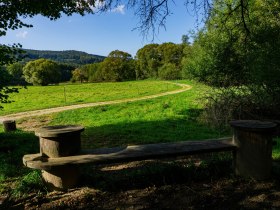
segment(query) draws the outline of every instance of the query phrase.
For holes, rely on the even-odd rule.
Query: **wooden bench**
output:
[[[79,179],[79,164],[103,164],[128,162],[138,160],[159,159],[177,157],[196,154],[229,151],[233,151],[234,157],[235,172],[239,175],[243,175],[259,179],[263,179],[270,176],[271,166],[272,141],[271,132],[276,125],[270,122],[250,121],[236,121],[231,123],[234,128],[234,136],[230,138],[203,140],[205,141],[190,141],[140,145],[135,145],[123,147],[107,148],[80,151],[80,134],[84,128],[80,126],[54,126],[44,127],[36,132],[40,139],[40,153],[36,154],[28,154],[23,157],[23,162],[26,167],[42,170],[42,175],[47,185],[50,189],[63,190],[74,187],[77,183]]]
[[[237,148],[232,142],[232,138],[226,138],[218,140],[215,139],[203,141],[190,141],[170,143],[149,144],[143,145],[136,145],[123,147],[107,148],[91,150],[84,150],[78,155],[63,157],[51,158],[41,155],[40,153],[36,154],[25,155],[23,158],[24,165],[30,168],[45,170],[51,170],[57,166],[74,165],[93,163],[96,164],[100,164],[119,163],[140,160],[156,159],[176,157],[190,155],[195,154],[216,152],[227,151],[233,151]]]

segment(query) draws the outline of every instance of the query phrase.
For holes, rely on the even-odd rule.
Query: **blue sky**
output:
[[[182,34],[186,34],[197,26],[194,16],[190,15],[182,1],[176,1],[176,5],[172,4],[171,9],[172,15],[167,18],[166,29],[162,28],[152,42],[152,37],[144,38],[138,30],[133,30],[137,25],[139,21],[132,10],[128,10],[125,6],[121,6],[115,10],[101,14],[87,15],[83,16],[75,15],[69,17],[65,16],[55,21],[51,21],[45,17],[37,16],[31,19],[26,19],[25,22],[33,25],[33,28],[24,28],[13,31],[9,31],[5,37],[0,37],[0,43],[4,44],[21,43],[24,49],[49,50],[76,50],[83,51],[88,53],[107,56],[112,50],[119,50],[127,52],[135,56],[137,50],[150,43],[161,43],[168,42],[181,43]]]

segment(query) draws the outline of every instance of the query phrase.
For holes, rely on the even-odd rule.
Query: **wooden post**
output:
[[[280,120],[273,120],[272,122],[276,124],[277,126],[274,132],[273,133],[273,137],[280,137]]]
[[[64,126],[51,126],[43,127],[39,129],[34,134],[40,137],[40,152],[42,156],[54,158],[58,157],[62,157],[75,155],[79,154],[81,148],[81,144],[80,133],[85,129],[81,126],[77,126],[68,125]],[[68,165],[66,166],[58,166],[47,171],[42,170],[42,176],[46,184],[50,190],[65,190],[76,186],[78,181],[79,175],[79,170],[77,166]]]
[[[272,162],[272,137],[273,131],[277,125],[275,123],[251,120],[239,120],[230,122],[230,124],[233,128],[233,142],[237,147],[234,159],[235,173],[242,176],[249,177],[259,180],[261,180],[269,178],[271,174]]]
[[[7,132],[16,131],[16,124],[15,120],[5,120],[2,122],[4,127],[4,132]]]

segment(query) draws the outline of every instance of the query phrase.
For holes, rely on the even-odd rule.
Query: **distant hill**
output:
[[[92,63],[100,62],[104,60],[105,58],[104,56],[89,54],[84,52],[72,50],[60,51],[37,50],[24,49],[25,53],[24,58],[23,60],[26,62],[37,59],[42,58],[48,59],[61,63],[63,63],[75,65],[80,65]]]

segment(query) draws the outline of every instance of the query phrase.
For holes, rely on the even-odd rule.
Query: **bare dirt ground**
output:
[[[224,179],[207,184],[203,183],[196,183],[176,185],[167,185],[159,187],[154,186],[143,189],[127,190],[129,191],[114,193],[108,192],[104,192],[89,188],[76,189],[68,193],[52,193],[45,197],[45,202],[41,203],[40,198],[34,198],[30,204],[25,204],[25,209],[35,209],[38,207],[44,209],[156,209],[240,209],[280,209],[280,191],[274,192],[273,183],[269,182],[261,183],[243,183],[239,181],[231,182]]]
[[[273,175],[271,179],[264,181],[258,181],[233,176],[231,167],[229,161],[210,164],[211,165],[204,167],[202,161],[196,161],[195,165],[191,167],[186,164],[185,160],[181,160],[175,163],[167,161],[141,161],[118,165],[106,165],[99,167],[87,167],[88,174],[83,176],[80,187],[64,192],[34,193],[30,193],[26,197],[11,201],[7,200],[2,206],[3,209],[24,209],[28,210],[39,209],[156,209],[245,209],[280,209],[280,184],[279,173]]]

